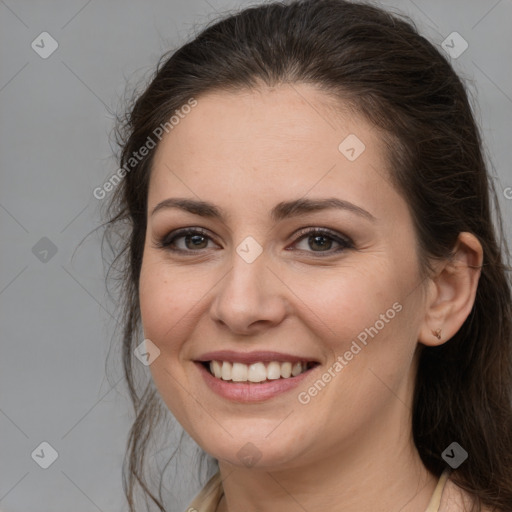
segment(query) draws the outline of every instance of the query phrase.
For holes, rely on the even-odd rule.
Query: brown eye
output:
[[[319,256],[327,256],[339,253],[348,249],[354,248],[353,242],[349,239],[329,230],[314,228],[315,229],[307,228],[299,232],[299,238],[295,241],[294,245],[305,242],[305,247],[298,248],[299,251],[313,253]],[[213,240],[205,230],[197,228],[186,228],[170,233],[157,242],[156,247],[161,248],[177,253],[190,254],[204,250],[209,248],[207,243]],[[338,247],[333,250],[333,245]]]
[[[304,247],[298,249],[301,251],[317,253],[325,253],[328,255],[335,254],[354,247],[352,241],[347,238],[343,237],[324,229],[317,229],[302,230],[300,233],[301,235],[294,245],[296,245],[300,242],[306,242]],[[338,248],[332,251],[333,244],[337,244]]]
[[[208,248],[208,241],[213,240],[206,233],[204,230],[195,228],[195,229],[189,228],[170,233],[157,242],[157,247],[177,252],[192,252],[202,250]]]

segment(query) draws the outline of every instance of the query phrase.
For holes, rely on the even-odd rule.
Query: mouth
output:
[[[309,371],[320,364],[315,361],[261,361],[248,364],[237,362],[217,360],[209,361],[198,361],[206,370],[210,375],[219,380],[232,383],[241,383],[261,385],[270,382],[280,381],[294,378]]]
[[[251,404],[261,403],[277,397],[286,395],[299,386],[321,365],[319,361],[307,356],[265,350],[246,352],[227,350],[219,350],[207,353],[197,358],[194,362],[208,389],[224,399],[240,403]]]

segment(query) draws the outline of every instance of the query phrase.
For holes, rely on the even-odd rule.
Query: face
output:
[[[415,351],[424,315],[424,295],[419,273],[415,233],[406,202],[388,181],[388,157],[381,135],[361,118],[334,108],[331,99],[313,86],[298,84],[254,91],[210,93],[197,98],[197,106],[164,137],[156,151],[148,194],[148,222],[140,280],[140,301],[144,335],[161,351],[149,368],[160,395],[176,418],[201,447],[216,458],[242,467],[252,457],[263,468],[293,467],[319,460],[391,429],[403,429],[408,409],[403,406],[413,391]],[[209,204],[199,209],[197,200]]]

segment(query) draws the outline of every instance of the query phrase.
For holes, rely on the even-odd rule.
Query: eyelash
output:
[[[297,232],[298,237],[293,244],[295,244],[313,235],[326,237],[338,243],[341,247],[334,251],[302,251],[315,254],[320,257],[332,256],[348,249],[354,249],[354,243],[347,237],[343,237],[325,228],[303,228]],[[212,240],[205,230],[201,228],[184,228],[168,234],[156,242],[155,247],[159,249],[164,249],[176,253],[180,253],[183,255],[191,255],[207,249],[189,250],[178,249],[171,247],[177,239],[185,237],[189,235],[199,235]]]

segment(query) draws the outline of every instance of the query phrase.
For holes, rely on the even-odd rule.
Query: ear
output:
[[[429,278],[425,317],[420,329],[418,341],[426,346],[435,346],[443,344],[455,335],[471,312],[475,298],[483,261],[483,250],[481,244],[475,236],[467,232],[461,232],[455,245],[452,257],[440,263],[437,268],[434,276]]]

